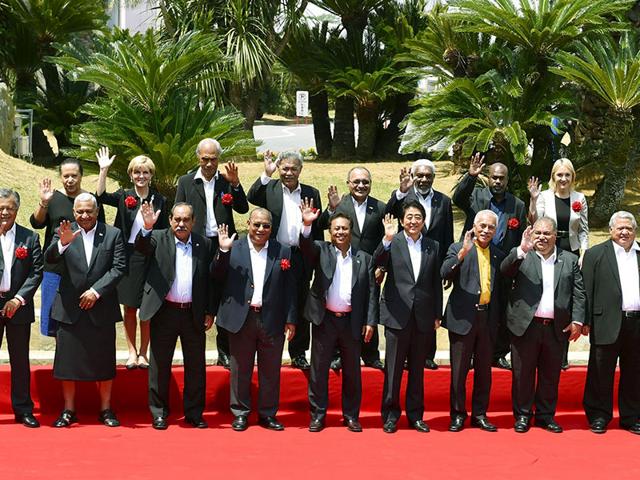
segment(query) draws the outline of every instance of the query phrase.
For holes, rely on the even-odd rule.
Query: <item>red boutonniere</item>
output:
[[[509,218],[507,225],[509,229],[514,230],[519,228],[520,224],[519,220],[516,218],[511,218],[510,220]]]
[[[574,212],[580,212],[582,209],[582,203],[579,201],[574,201],[571,207]]]
[[[28,256],[28,250],[25,246],[21,246],[15,249],[15,255],[17,259],[22,260],[27,258]]]
[[[289,270],[291,267],[291,263],[289,259],[283,258],[280,263],[281,270],[284,271]]]
[[[125,198],[124,202],[127,208],[131,209],[135,208],[138,204],[138,203],[137,199],[133,196],[130,195]]]
[[[223,205],[228,206],[232,205],[234,200],[233,195],[229,193],[226,193],[222,195],[221,200]]]

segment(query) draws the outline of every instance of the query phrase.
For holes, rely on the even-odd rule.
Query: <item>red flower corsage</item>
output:
[[[233,203],[233,195],[229,193],[226,193],[222,195],[221,200],[223,205],[228,206],[232,205]]]
[[[124,202],[127,208],[131,209],[135,208],[138,204],[138,203],[137,199],[133,196],[130,195],[125,198]]]
[[[574,201],[571,206],[572,210],[575,212],[580,212],[582,209],[582,203],[579,201]]]
[[[283,258],[280,263],[281,270],[284,271],[289,270],[291,267],[291,263],[289,259]]]
[[[514,217],[514,218],[509,219],[507,225],[509,229],[514,230],[519,228],[520,224],[520,223],[518,219]]]
[[[22,260],[27,258],[28,256],[28,251],[26,247],[22,246],[21,246],[15,249],[15,255],[17,259]]]

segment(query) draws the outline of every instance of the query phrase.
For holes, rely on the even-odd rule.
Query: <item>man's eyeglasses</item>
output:
[[[271,228],[271,224],[267,223],[259,223],[255,222],[257,223],[252,223],[252,226],[257,229],[258,229],[261,227],[264,229],[269,229]]]
[[[364,179],[357,179],[355,180],[350,180],[349,182],[352,184],[356,185],[360,184],[364,185],[368,185],[370,184],[370,180]]]

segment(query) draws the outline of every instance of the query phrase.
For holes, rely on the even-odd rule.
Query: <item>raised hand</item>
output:
[[[320,215],[320,211],[314,207],[314,203],[312,198],[306,198],[306,197],[301,200],[300,209],[302,214],[302,218],[304,225],[308,226],[312,224]]]
[[[464,258],[473,247],[474,245],[474,234],[473,230],[468,230],[465,234],[463,240],[461,249],[458,255],[459,260],[460,259]]]
[[[478,176],[482,170],[485,165],[484,160],[486,158],[479,153],[472,156],[469,168],[469,174],[472,176]]]
[[[152,230],[159,217],[161,210],[154,211],[153,204],[150,202],[143,202],[140,209],[144,225],[145,230]]]
[[[64,246],[70,244],[76,237],[80,235],[82,229],[79,229],[73,232],[71,226],[71,222],[67,220],[63,220],[60,224],[59,230],[58,232],[61,244]]]
[[[410,189],[413,184],[413,180],[410,173],[410,169],[406,168],[402,168],[400,172],[399,179],[399,188],[400,192],[405,193]]]
[[[115,155],[109,157],[109,151],[108,147],[101,147],[96,154],[96,158],[97,158],[100,169],[108,169],[112,164],[115,158]]]
[[[264,170],[265,174],[269,177],[276,171],[277,167],[272,151],[268,150],[264,152]]]
[[[41,203],[45,208],[53,195],[54,191],[52,187],[52,183],[50,178],[45,178],[40,181],[39,186],[39,194]]]
[[[520,245],[520,247],[523,251],[525,254],[530,251],[533,247],[533,242],[531,237],[532,235],[532,226],[528,226],[523,233]]]
[[[228,226],[225,224],[220,224],[218,227],[218,236],[219,246],[220,250],[227,251],[231,249],[236,236],[235,232],[230,238],[228,232]]]
[[[384,217],[382,221],[384,228],[385,233],[384,237],[386,241],[391,241],[396,233],[398,232],[398,228],[396,219],[391,213],[387,213]]]
[[[531,200],[535,202],[540,194],[542,189],[541,184],[538,179],[537,177],[530,177],[529,181],[528,182],[528,189],[530,194]]]
[[[327,194],[329,206],[328,206],[331,211],[335,211],[340,201],[340,197],[338,193],[337,187],[334,185],[330,185],[328,188],[328,192]]]
[[[222,176],[228,181],[228,183],[232,185],[232,187],[237,188],[240,183],[238,169],[234,161],[229,161],[225,166],[224,172],[221,172]]]

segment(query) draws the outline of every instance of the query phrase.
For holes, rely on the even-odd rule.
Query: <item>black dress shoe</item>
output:
[[[633,424],[633,425],[626,427],[626,431],[627,430],[631,433],[635,434],[640,435],[640,421],[638,421]]]
[[[598,434],[603,434],[606,432],[607,428],[607,424],[605,420],[603,419],[596,419],[591,423],[590,428],[591,432]]]
[[[40,423],[38,421],[33,415],[32,413],[27,413],[23,414],[19,414],[15,415],[15,419],[16,423],[22,423],[25,427],[32,428],[36,428],[40,427]]]
[[[168,427],[168,425],[165,417],[159,416],[158,417],[154,417],[152,421],[152,427],[157,430],[166,430]]]
[[[304,354],[302,354],[292,358],[291,363],[291,367],[296,368],[302,370],[308,370],[310,369],[310,365],[307,360]]]
[[[236,416],[231,425],[232,429],[235,431],[243,431],[247,430],[248,426],[248,421],[247,416],[243,415],[238,415],[240,416]]]
[[[218,355],[218,359],[216,363],[217,366],[223,366],[224,369],[230,370],[230,360],[229,356],[225,353],[219,352]]]
[[[510,370],[512,369],[511,365],[508,360],[504,357],[499,357],[499,358],[493,361],[492,363],[492,367],[503,369]]]
[[[362,427],[360,423],[357,419],[349,418],[344,418],[343,421],[343,425],[345,425],[349,431],[354,432],[362,432]]]
[[[384,365],[382,361],[378,359],[371,361],[366,361],[364,362],[365,366],[380,370],[384,370]]]
[[[330,368],[336,372],[338,372],[340,371],[342,366],[340,357],[333,359],[330,364]]]
[[[475,417],[471,419],[471,425],[485,431],[490,432],[497,432],[497,427],[491,423],[485,415],[481,416]]]
[[[564,360],[563,361],[561,365],[561,370],[565,371],[569,369],[570,367],[568,361]]]
[[[397,423],[392,420],[389,420],[384,423],[383,427],[383,431],[386,433],[395,433],[397,430]]]
[[[425,364],[425,368],[431,370],[436,370],[439,368],[435,361],[431,359],[426,359]]]
[[[194,418],[185,417],[185,423],[189,424],[195,428],[201,429],[205,429],[209,428],[207,423],[202,417]]]
[[[422,433],[426,433],[430,432],[430,429],[426,422],[422,420],[417,420],[414,422],[409,422],[411,428],[417,431]]]
[[[259,425],[267,429],[277,431],[281,431],[285,429],[284,425],[277,420],[273,415],[269,417],[259,418]]]
[[[72,423],[77,423],[78,419],[73,411],[65,409],[55,421],[52,425],[55,428],[69,427]]]
[[[456,416],[451,419],[451,420],[449,428],[449,431],[454,432],[458,432],[464,429],[464,422],[465,418],[462,416]]]
[[[312,432],[319,432],[323,430],[324,428],[324,422],[320,419],[316,418],[312,418],[309,425],[309,431]]]
[[[563,431],[562,427],[552,419],[547,421],[540,420],[536,420],[535,422],[536,426],[540,427],[550,432],[555,433],[562,433]]]
[[[110,409],[101,410],[98,420],[106,426],[111,427],[117,427],[121,425],[117,418],[114,412]]]
[[[516,433],[526,433],[529,429],[529,422],[527,417],[525,416],[520,416],[516,418],[516,421],[514,425],[514,429]]]

